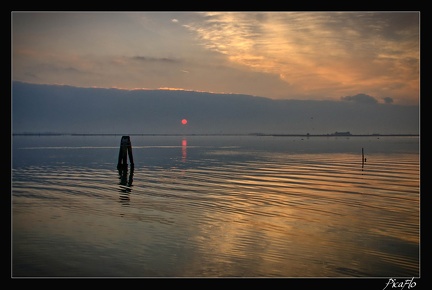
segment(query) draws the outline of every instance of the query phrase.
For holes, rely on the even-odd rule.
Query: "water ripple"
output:
[[[158,272],[178,274],[180,270],[191,275],[242,276],[369,276],[398,274],[418,277],[418,257],[412,254],[419,242],[419,160],[411,155],[399,154],[397,158],[384,154],[370,155],[363,167],[356,154],[296,154],[264,153],[258,158],[256,153],[250,152],[251,159],[227,162],[221,162],[213,151],[214,159],[187,160],[189,167],[180,165],[153,167],[138,166],[123,175],[114,168],[59,165],[51,166],[30,166],[13,169],[13,196],[15,230],[27,229],[29,235],[37,228],[57,239],[81,240],[76,247],[91,246],[104,253],[116,248],[118,260],[129,261],[130,272],[139,275],[139,271],[151,264],[154,270],[147,269],[147,273]],[[40,224],[33,220],[34,229],[30,229],[26,223],[34,216],[45,224]],[[172,272],[163,271],[161,260],[165,260]],[[226,148],[232,155],[239,154],[240,148]],[[378,243],[384,240],[391,248],[383,249]],[[224,157],[228,152],[219,152]],[[122,243],[129,246],[119,248]]]

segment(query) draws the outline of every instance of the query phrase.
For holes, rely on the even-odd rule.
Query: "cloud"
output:
[[[350,94],[352,90],[362,88],[375,94],[391,94],[398,99],[408,97],[414,100],[418,98],[419,60],[419,30],[417,13],[354,13],[282,12],[278,13],[270,12],[245,13],[239,12],[210,12],[205,14],[204,21],[191,24],[187,27],[197,34],[204,47],[225,55],[231,62],[252,70],[275,75],[288,85],[286,89],[290,94],[307,98],[325,95],[334,99],[341,95]],[[394,84],[403,84],[402,88],[394,89]]]
[[[388,104],[393,103],[393,99],[390,97],[385,97],[384,99],[383,97],[384,103]]]
[[[142,61],[151,62],[157,62],[172,63],[176,63],[180,62],[179,60],[172,58],[164,58],[166,57],[159,58],[153,57],[139,56],[135,56],[131,59]]]
[[[176,87],[193,90],[261,95],[275,99],[335,100],[361,92],[377,96],[391,96],[395,104],[419,104],[419,66],[419,12],[225,12],[216,12],[69,13],[13,13],[13,80],[59,83],[81,86],[136,88]]]
[[[247,95],[225,94],[216,94],[171,89],[157,90],[127,90],[45,85],[36,85],[27,83],[13,82],[13,124],[14,132],[106,133],[181,133],[181,119],[186,117],[190,122],[189,133],[217,133],[240,134],[256,133],[297,134],[326,134],[338,131],[349,131],[354,134],[380,133],[382,134],[407,133],[411,134],[419,132],[419,106],[407,106],[378,104],[371,106],[361,106],[342,101],[275,100]],[[375,100],[374,98],[364,94],[345,97],[346,100],[360,102]]]
[[[373,97],[366,94],[356,94],[358,95],[341,97],[341,100],[346,101],[365,104],[374,104],[378,103],[377,99]]]

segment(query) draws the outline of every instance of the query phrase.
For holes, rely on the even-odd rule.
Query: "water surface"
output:
[[[135,166],[121,173],[116,168],[121,136],[13,136],[12,202],[12,276],[17,277],[419,277],[420,208],[419,137],[309,137],[233,136],[131,136]],[[362,147],[367,161],[362,165]]]

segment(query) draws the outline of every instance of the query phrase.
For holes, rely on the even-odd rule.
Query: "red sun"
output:
[[[181,123],[184,125],[186,125],[188,123],[187,119],[182,119]]]

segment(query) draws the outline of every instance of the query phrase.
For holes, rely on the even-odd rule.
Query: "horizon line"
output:
[[[395,136],[393,137],[401,136],[414,137],[418,137],[421,135],[418,133],[408,133],[404,134],[400,133],[388,134],[390,133],[382,134],[377,133],[367,134],[339,134],[335,133],[319,134],[292,134],[270,133],[56,133],[12,133],[12,136],[247,136],[280,137],[378,137]]]

